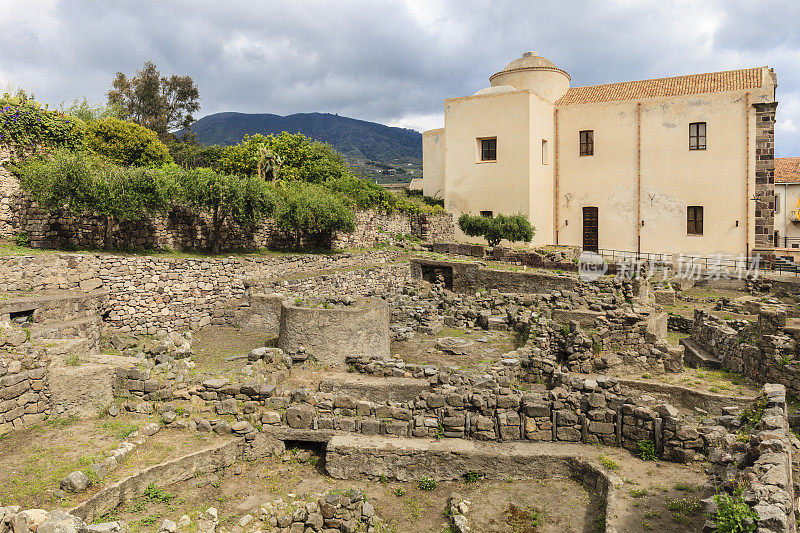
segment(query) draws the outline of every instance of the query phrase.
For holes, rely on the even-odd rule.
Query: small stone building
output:
[[[767,66],[720,72],[572,88],[570,74],[535,52],[527,52],[490,77],[490,86],[470,96],[445,99],[445,127],[423,133],[424,194],[445,199],[445,208],[454,214],[526,214],[537,229],[532,245],[561,244],[593,249],[664,253],[733,254],[768,253],[773,245],[774,201],[773,170],[776,74]]]

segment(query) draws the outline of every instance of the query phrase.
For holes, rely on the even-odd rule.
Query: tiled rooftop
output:
[[[636,99],[640,99],[753,89],[760,88],[762,84],[762,66],[746,69],[663,78],[571,88],[556,102],[556,106],[565,106]]]
[[[785,157],[781,158],[775,158],[774,162],[775,166],[774,179],[775,183],[800,183],[800,157]]]

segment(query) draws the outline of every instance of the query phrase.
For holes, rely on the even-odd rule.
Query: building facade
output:
[[[736,254],[768,253],[774,242],[774,131],[777,77],[772,69],[766,67],[583,87],[571,87],[569,74],[535,52],[528,52],[489,78],[491,86],[470,96],[445,99],[445,128],[423,132],[423,194],[444,199],[446,209],[455,214],[525,214],[537,230],[532,245],[564,244],[596,249],[659,253]]]
[[[800,157],[775,158],[775,204],[774,243],[776,255],[794,259],[800,259]]]

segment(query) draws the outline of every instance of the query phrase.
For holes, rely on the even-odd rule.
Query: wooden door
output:
[[[587,251],[598,252],[598,207],[583,207],[583,250]]]

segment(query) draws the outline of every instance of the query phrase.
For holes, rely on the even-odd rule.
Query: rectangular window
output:
[[[703,235],[703,206],[687,206],[687,234],[692,235]]]
[[[548,144],[547,140],[542,139],[542,164],[547,166],[548,162]]]
[[[689,150],[706,150],[706,123],[704,122],[689,123]]]
[[[497,141],[496,137],[491,139],[481,139],[481,161],[496,161],[496,149]]]
[[[775,203],[774,212],[775,214],[779,214],[780,212],[780,198],[781,198],[779,194],[776,194],[775,197]]]
[[[480,216],[487,218],[493,218],[493,212],[491,211],[480,211]]]
[[[593,140],[593,130],[582,130],[579,135],[580,152],[580,156],[593,155],[593,149],[594,145]]]

